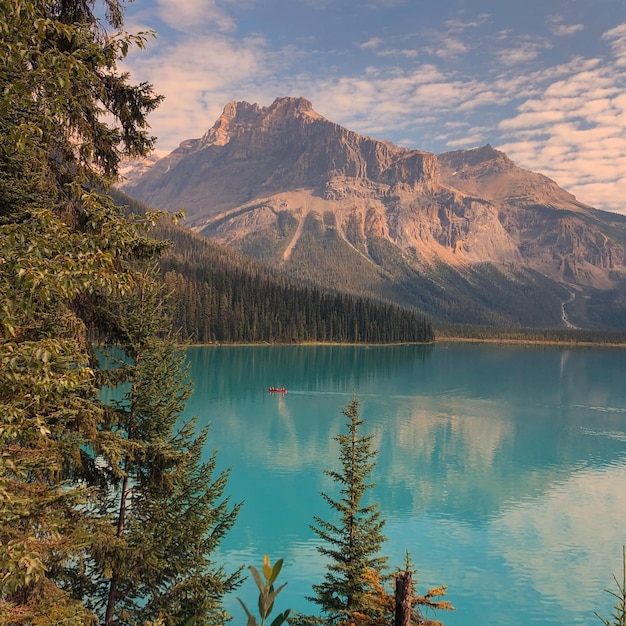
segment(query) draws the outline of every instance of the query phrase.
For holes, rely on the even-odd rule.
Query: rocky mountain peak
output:
[[[418,187],[435,189],[438,179],[437,157],[430,153],[398,147],[389,142],[376,140],[358,134],[328,120],[314,110],[311,102],[301,97],[280,97],[267,107],[245,102],[229,102],[213,125],[202,138],[182,142],[177,149],[156,165],[152,173],[133,183],[138,195],[147,193],[146,200],[159,206],[183,199],[189,221],[204,217],[207,196],[211,198],[214,210],[287,190],[307,188],[320,195],[334,198],[347,197],[354,193],[360,197],[367,187],[374,195],[393,188],[398,193],[410,192]]]
[[[198,232],[310,277],[334,255],[327,241],[343,251],[337,258],[350,258],[366,272],[378,267],[384,276],[394,275],[403,267],[427,276],[433,267],[444,266],[464,278],[487,264],[508,273],[512,267],[573,288],[607,289],[626,277],[626,225],[583,205],[546,176],[520,168],[507,155],[489,145],[439,154],[406,148],[355,133],[317,114],[308,99],[284,96],[266,107],[244,102],[229,102],[210,130],[200,139],[188,140],[124,188],[131,195],[156,208],[186,209],[187,223]],[[405,277],[400,281],[399,294],[414,279]],[[330,281],[335,267],[327,267]],[[560,304],[557,300],[556,315],[560,315]]]
[[[301,97],[282,97],[277,99],[268,107],[263,107],[243,101],[239,102],[233,101],[227,104],[213,126],[203,137],[200,143],[202,148],[212,145],[217,146],[223,146],[227,144],[235,137],[241,137],[253,127],[266,128],[284,125],[289,120],[323,120],[325,119],[314,111],[311,102]]]
[[[285,114],[305,115],[310,114],[317,118],[322,118],[313,109],[312,103],[308,100],[302,97],[280,97],[275,99],[268,109],[268,113],[272,114],[278,112]]]
[[[504,153],[493,148],[489,143],[484,146],[471,149],[452,151],[440,155],[440,159],[446,162],[449,166],[458,170],[464,167],[475,167],[482,164],[498,162],[507,166],[514,166],[514,163]]]
[[[556,182],[543,175],[520,168],[504,153],[488,144],[479,148],[449,152],[438,155],[441,177],[444,184],[459,190],[470,196],[483,198],[495,202],[518,205],[536,205],[547,204],[553,208],[579,211],[585,207],[575,197],[558,186]]]
[[[261,109],[258,105],[245,102],[239,102],[233,101],[226,104],[222,113],[216,121],[212,128],[203,136],[200,143],[203,148],[209,145],[223,146],[227,144],[231,138],[233,128],[239,125],[246,124],[252,124],[260,117]]]

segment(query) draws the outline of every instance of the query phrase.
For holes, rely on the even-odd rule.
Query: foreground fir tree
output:
[[[221,498],[225,476],[212,477],[214,459],[202,464],[200,453],[206,433],[196,439],[189,424],[179,431],[168,430],[187,394],[176,355],[158,341],[158,315],[147,315],[140,351],[130,352],[132,367],[113,373],[101,372],[90,342],[94,339],[127,349],[132,332],[127,328],[130,294],[149,293],[144,273],[137,271],[136,260],[153,256],[161,246],[145,237],[145,218],[128,218],[101,192],[116,180],[120,158],[148,153],[154,141],[147,133],[146,115],[160,102],[148,84],[132,85],[116,65],[132,45],[143,45],[143,39],[122,32],[123,5],[117,0],[62,0],[0,0],[0,457],[0,624],[95,624],[105,618],[110,597],[116,619],[139,624],[144,618],[167,612],[171,623],[183,623],[188,611],[187,597],[196,615],[215,615],[222,588],[234,582],[207,560],[221,535],[228,530],[234,513]],[[149,405],[147,381],[159,375],[162,386],[151,408],[155,426],[127,437],[142,410],[114,412],[99,401],[102,385],[128,379],[134,391],[133,402]],[[145,498],[133,500],[133,488],[145,487]],[[167,534],[158,528],[161,521],[177,526]],[[120,303],[117,315],[111,315],[111,303]],[[156,365],[168,364],[168,379]],[[155,303],[145,299],[145,313]]]
[[[329,560],[324,582],[313,586],[314,596],[308,598],[319,606],[327,622],[332,623],[358,612],[370,616],[381,614],[380,607],[370,601],[373,595],[371,571],[380,572],[386,568],[386,558],[379,554],[385,538],[382,532],[385,521],[381,519],[378,503],[366,504],[364,496],[374,483],[367,482],[375,465],[376,452],[372,450],[372,436],[360,435],[363,421],[359,416],[359,401],[354,397],[349,405],[343,409],[343,414],[348,418],[347,427],[348,433],[336,436],[340,449],[341,471],[328,470],[324,472],[340,486],[340,498],[336,499],[325,493],[321,494],[338,518],[337,522],[324,520],[316,516],[313,530],[324,542],[318,548],[319,552]]]
[[[91,607],[105,625],[142,624],[146,621],[160,619],[166,624],[187,624],[192,617],[196,624],[222,624],[227,617],[222,608],[222,595],[238,586],[239,572],[227,575],[210,557],[234,522],[239,506],[231,507],[224,495],[228,474],[223,472],[215,476],[216,454],[202,462],[207,436],[206,427],[197,437],[195,420],[178,423],[191,392],[184,355],[166,335],[168,318],[160,313],[165,303],[150,271],[133,298],[108,307],[118,325],[119,340],[115,347],[125,355],[110,372],[127,385],[127,391],[106,408],[103,430],[110,444],[105,455],[98,459],[102,487],[90,501],[91,510],[101,522],[93,545],[87,549],[82,571],[75,573],[73,589],[82,588],[86,605]],[[110,354],[107,362],[116,364],[115,354]]]

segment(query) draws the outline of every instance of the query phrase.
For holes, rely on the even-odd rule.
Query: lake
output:
[[[276,610],[316,611],[305,598],[324,575],[324,561],[317,551],[318,539],[310,528],[314,517],[334,519],[320,492],[337,497],[336,486],[322,471],[340,468],[335,436],[346,429],[342,410],[356,393],[360,401],[365,434],[372,434],[378,454],[371,493],[386,520],[384,552],[392,569],[403,564],[407,549],[418,571],[419,591],[445,583],[456,612],[428,614],[449,626],[601,624],[593,611],[609,618],[614,601],[603,589],[616,590],[612,574],[622,575],[622,546],[626,541],[626,350],[615,348],[574,348],[455,343],[426,346],[332,346],[194,347],[187,350],[196,391],[188,406],[188,413],[211,425],[207,454],[218,448],[218,467],[232,469],[227,490],[233,502],[245,501],[237,522],[215,558],[229,568],[262,564],[263,554],[286,561],[278,582],[289,581],[276,603]],[[226,603],[234,624],[246,622],[235,595],[256,609],[256,588],[249,579]],[[285,385],[288,394],[269,394],[268,387]]]

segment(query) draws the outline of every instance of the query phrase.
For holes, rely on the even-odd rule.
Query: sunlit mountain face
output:
[[[186,211],[187,225],[197,232],[238,249],[293,276],[329,288],[412,306],[442,321],[497,325],[566,328],[623,329],[626,310],[626,217],[586,206],[548,177],[519,167],[505,154],[489,146],[437,154],[404,148],[352,132],[316,113],[311,103],[302,98],[277,98],[269,108],[243,102],[230,102],[212,127],[200,138],[183,141],[178,148],[123,186],[125,192],[153,207]]]

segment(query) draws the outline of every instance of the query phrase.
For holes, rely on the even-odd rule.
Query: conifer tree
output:
[[[110,442],[108,449],[98,460],[99,471],[103,474],[102,487],[89,503],[99,522],[93,545],[86,550],[82,571],[75,572],[73,590],[81,587],[85,601],[105,624],[143,624],[145,620],[161,619],[168,624],[184,624],[193,618],[196,624],[222,624],[226,618],[221,601],[224,594],[237,587],[240,572],[229,574],[212,562],[212,554],[235,521],[239,506],[230,507],[224,493],[229,472],[215,476],[216,453],[203,463],[202,456],[209,431],[205,427],[197,437],[195,419],[177,426],[191,392],[184,355],[167,335],[168,317],[162,313],[164,306],[162,290],[155,282],[155,270],[146,270],[143,283],[132,299],[109,305],[108,311],[118,322],[119,340],[115,347],[124,352],[118,379],[128,387],[123,396],[105,409],[106,417],[103,425]],[[113,353],[108,361],[115,361]]]
[[[347,434],[339,434],[336,438],[340,448],[341,471],[325,470],[326,474],[340,487],[340,497],[336,499],[325,493],[321,495],[339,517],[338,521],[328,521],[316,516],[313,531],[325,542],[317,548],[320,553],[329,559],[324,581],[312,587],[316,595],[308,598],[320,607],[328,621],[333,622],[356,612],[372,615],[379,612],[379,608],[371,603],[371,571],[382,572],[386,567],[386,558],[380,555],[381,546],[385,540],[382,530],[384,525],[377,503],[366,504],[364,497],[373,484],[367,481],[375,465],[376,452],[372,450],[372,436],[362,435],[360,431],[364,423],[359,414],[359,402],[356,397],[342,410],[347,419]]]
[[[207,433],[194,437],[192,423],[172,432],[171,427],[187,394],[173,351],[158,342],[159,316],[145,314],[142,335],[127,327],[128,315],[111,315],[110,302],[121,302],[147,285],[135,262],[153,256],[164,246],[145,236],[146,216],[128,217],[102,192],[115,182],[121,157],[146,155],[155,140],[147,134],[146,116],[161,101],[149,84],[132,85],[116,65],[133,45],[142,46],[146,36],[123,33],[123,4],[118,0],[0,0],[0,624],[96,624],[103,601],[85,592],[91,583],[96,594],[109,587],[106,596],[129,623],[162,613],[180,624],[190,606],[196,615],[215,615],[223,592],[236,580],[211,564],[209,556],[237,512],[222,497],[226,474],[213,479],[214,459],[201,463],[201,450]],[[124,424],[125,410],[113,411],[98,399],[103,384],[114,385],[121,380],[130,380],[135,406],[143,405],[155,421],[128,439]],[[126,348],[139,337],[131,368],[102,372],[90,343],[93,339]],[[146,397],[156,389],[148,385],[151,376],[160,377],[161,386],[152,406]],[[124,537],[111,536],[115,521],[123,520]],[[145,485],[144,498],[133,497]],[[126,498],[120,498],[128,475]],[[153,305],[146,299],[144,313]],[[144,413],[133,410],[134,420]]]

